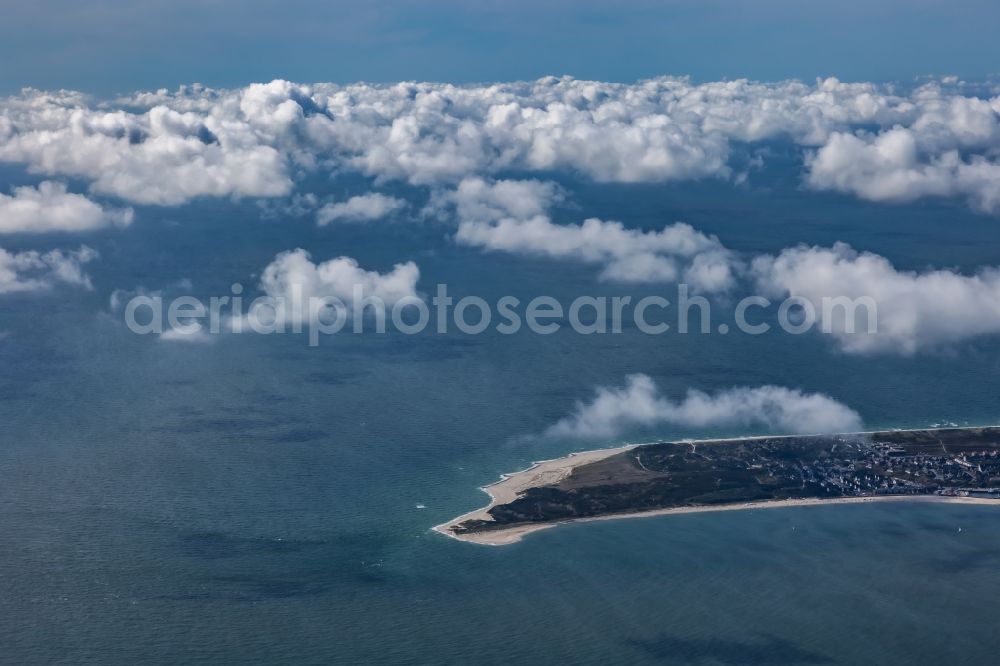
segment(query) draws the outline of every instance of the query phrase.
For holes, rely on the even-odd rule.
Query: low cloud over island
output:
[[[691,389],[682,400],[672,400],[662,395],[654,380],[646,374],[633,374],[626,377],[625,387],[598,387],[592,400],[578,403],[573,413],[546,429],[545,436],[578,439],[612,439],[638,430],[668,425],[690,428],[763,428],[770,431],[799,434],[813,434],[860,431],[863,423],[857,412],[826,395],[771,385],[756,387],[736,387],[711,394]]]

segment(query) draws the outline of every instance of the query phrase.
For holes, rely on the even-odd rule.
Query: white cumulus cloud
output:
[[[45,180],[36,187],[27,186],[15,188],[12,195],[0,194],[0,233],[39,233],[63,231],[68,232],[88,231],[110,226],[128,226],[133,220],[132,208],[120,209],[105,208],[82,195],[68,192],[65,184]]]
[[[499,180],[493,181],[479,177],[470,177],[462,180],[454,190],[440,189],[434,192],[425,214],[445,214],[448,208],[454,208],[456,218],[464,222],[495,222],[503,218],[526,219],[545,215],[551,206],[564,198],[560,188],[553,183],[536,180]]]
[[[683,223],[669,225],[658,231],[644,231],[626,228],[622,223],[591,218],[580,224],[556,224],[546,213],[547,207],[561,196],[553,185],[534,181],[499,181],[492,183],[475,179],[463,181],[453,193],[438,196],[438,201],[449,201],[454,204],[460,222],[454,238],[459,243],[488,250],[592,263],[601,267],[600,277],[607,280],[635,283],[651,283],[683,280],[698,290],[706,292],[726,291],[733,286],[738,265],[734,256],[715,237],[706,235]]]
[[[598,387],[592,401],[578,403],[575,411],[546,430],[547,436],[590,439],[613,438],[636,429],[668,424],[694,428],[717,427],[762,427],[766,429],[798,434],[859,431],[862,421],[856,412],[826,395],[771,385],[751,388],[737,387],[710,394],[690,389],[683,400],[673,401],[661,395],[653,379],[644,374],[628,375],[624,388]]]
[[[928,153],[919,149],[917,132],[910,129],[896,128],[876,135],[858,136],[836,132],[825,145],[809,159],[808,183],[815,188],[847,192],[872,201],[905,202],[929,196],[965,196],[978,209],[989,212],[1000,206],[1000,164],[978,155],[966,160],[957,149]]]
[[[280,253],[263,271],[260,282],[261,289],[269,296],[285,303],[285,307],[277,316],[287,321],[307,321],[315,312],[309,308],[320,304],[320,299],[336,299],[348,308],[346,315],[351,316],[351,309],[357,297],[381,299],[388,307],[405,298],[418,298],[416,287],[419,277],[419,269],[413,261],[397,264],[390,271],[383,273],[364,269],[352,257],[340,257],[317,263],[313,262],[309,253],[301,249]],[[274,317],[270,313],[255,315],[262,319]]]
[[[0,294],[47,290],[60,283],[92,290],[90,279],[84,271],[83,265],[97,258],[97,251],[82,245],[78,251],[53,250],[45,253],[30,250],[13,253],[0,247]]]
[[[981,336],[1000,333],[1000,269],[993,267],[984,269],[973,275],[964,275],[948,270],[900,271],[886,258],[872,253],[856,251],[846,244],[839,243],[830,248],[801,246],[787,249],[775,256],[763,255],[753,261],[751,271],[761,289],[776,296],[800,296],[812,304],[820,325],[835,336],[843,350],[850,353],[910,354]],[[865,308],[857,308],[853,332],[842,308],[824,308],[824,299],[846,297],[852,300],[870,298],[876,306],[876,332],[868,332],[869,317]]]
[[[317,222],[321,227],[335,221],[360,222],[369,222],[384,218],[397,212],[406,206],[406,202],[401,199],[377,193],[370,193],[352,197],[345,201],[328,203],[319,208],[316,214]]]
[[[89,181],[92,191],[143,204],[177,205],[201,196],[281,196],[291,191],[286,155],[272,144],[267,136],[236,115],[232,105],[212,107],[210,111],[178,110],[160,104],[144,112],[89,106],[82,96],[29,91],[17,98],[9,98],[0,110],[0,160],[26,164],[32,172],[75,177]]]

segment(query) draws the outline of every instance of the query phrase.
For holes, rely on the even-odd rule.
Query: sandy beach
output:
[[[482,508],[474,510],[434,527],[434,531],[459,540],[490,545],[502,545],[520,540],[522,534],[553,526],[557,523],[516,527],[493,534],[481,534],[457,535],[451,531],[451,527],[470,519],[493,520],[488,512],[492,507],[513,501],[528,488],[555,483],[569,475],[575,467],[600,460],[641,445],[640,444],[573,453],[565,457],[535,462],[527,469],[509,474],[502,475],[500,480],[492,484],[479,488],[490,496],[490,503]]]
[[[652,517],[661,515],[840,504],[857,504],[892,501],[974,504],[1000,506],[1000,501],[986,498],[927,495],[894,495],[813,499],[771,500],[721,505],[691,506],[622,513],[533,524],[516,525],[499,530],[467,534],[455,534],[450,528],[469,519],[493,520],[488,511],[495,506],[513,501],[529,488],[556,483],[568,476],[574,468],[644,445],[633,444],[625,446],[574,453],[564,457],[537,462],[523,471],[503,475],[499,481],[481,488],[491,499],[489,504],[434,527],[433,530],[452,538],[471,543],[494,546],[507,545],[518,542],[527,534],[569,523]],[[685,443],[697,444],[697,440],[685,440]],[[707,441],[729,441],[725,440],[702,440]]]

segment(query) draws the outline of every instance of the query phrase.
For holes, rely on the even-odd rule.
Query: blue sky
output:
[[[551,0],[474,3],[449,0],[378,0],[370,2],[183,0],[145,2],[45,0],[6,7],[0,29],[0,92],[11,93],[25,86],[76,89],[103,94],[200,82],[221,87],[277,78],[305,81],[394,81],[406,79],[466,82],[536,78],[547,74],[625,81],[661,74],[686,74],[700,80],[747,77],[766,80],[834,75],[850,80],[905,80],[928,74],[980,78],[1000,71],[1000,42],[994,35],[1000,20],[1000,3],[977,0],[880,0],[825,3],[784,0],[688,0],[603,2]]]

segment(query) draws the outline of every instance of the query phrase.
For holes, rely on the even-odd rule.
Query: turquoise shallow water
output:
[[[674,664],[991,663],[1000,645],[991,618],[1000,587],[1000,508],[920,505],[835,506],[663,517],[560,527],[505,548],[478,547],[446,539],[428,528],[486,501],[477,487],[537,460],[613,443],[525,439],[566,414],[597,385],[620,385],[631,371],[651,374],[666,394],[770,383],[826,392],[857,410],[870,428],[999,422],[1000,344],[986,339],[947,353],[908,358],[842,356],[819,336],[645,336],[631,329],[620,336],[346,336],[311,350],[299,337],[228,336],[208,345],[173,345],[129,334],[106,309],[113,288],[160,288],[186,277],[200,296],[221,293],[236,279],[248,284],[277,252],[301,245],[323,259],[347,253],[373,269],[411,258],[422,266],[421,289],[447,281],[457,295],[639,293],[594,282],[594,268],[483,254],[444,241],[447,228],[432,223],[316,230],[307,220],[265,220],[253,204],[204,204],[172,211],[140,210],[132,229],[86,237],[103,255],[92,267],[94,293],[5,298],[0,315],[0,480],[0,662],[21,664],[146,663],[489,664],[493,663]],[[680,218],[712,232],[740,252],[776,251],[793,243],[845,241],[887,255],[901,267],[950,266],[965,269],[998,262],[995,222],[946,203],[889,208],[804,192],[778,180],[767,191],[708,184],[671,188],[569,186],[582,211],[651,228]],[[641,435],[660,438],[752,434],[664,429]],[[47,237],[4,242],[10,248],[79,241]]]

